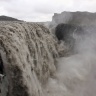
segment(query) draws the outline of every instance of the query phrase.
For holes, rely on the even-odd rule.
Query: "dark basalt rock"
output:
[[[78,34],[79,35],[84,33],[83,28],[79,26],[69,24],[65,24],[61,23],[63,24],[58,24],[55,29],[55,34],[58,39],[58,40],[62,40],[67,41],[68,38],[73,38],[73,34]]]
[[[57,38],[59,41],[62,40],[66,43],[67,47],[68,45],[70,50],[71,49],[72,52],[74,49],[76,38],[78,38],[78,36],[83,36],[85,33],[84,28],[80,26],[78,26],[71,24],[66,24],[60,23],[62,24],[58,24],[55,29],[55,34]]]
[[[3,71],[4,68],[3,63],[1,56],[0,57],[0,74],[3,74],[4,73],[4,69]]]

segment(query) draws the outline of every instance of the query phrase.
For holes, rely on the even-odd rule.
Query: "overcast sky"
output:
[[[5,15],[17,18],[22,20],[29,21],[39,22],[44,21],[51,21],[52,17],[54,13],[61,13],[63,11],[83,11],[96,12],[96,0],[0,0],[0,15]]]

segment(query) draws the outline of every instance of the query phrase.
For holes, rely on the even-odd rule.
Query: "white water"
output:
[[[54,77],[49,79],[48,82],[46,89],[47,95],[48,96],[96,96],[96,39],[95,30],[93,33],[89,33],[82,37],[75,38],[76,40],[76,45],[75,50],[79,52],[78,53],[70,56],[69,57],[65,57],[61,58],[58,60],[57,71],[54,76]]]

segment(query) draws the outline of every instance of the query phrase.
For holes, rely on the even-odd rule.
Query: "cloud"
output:
[[[85,11],[96,12],[96,0],[0,0],[0,15],[8,15],[19,19],[23,19],[29,21],[47,21],[51,20],[52,15],[55,13],[59,13],[63,11]]]

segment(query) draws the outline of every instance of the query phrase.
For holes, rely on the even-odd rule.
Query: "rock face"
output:
[[[70,24],[65,24],[61,23],[63,24],[58,24],[56,27],[55,31],[56,37],[59,39],[57,40],[62,40],[67,41],[67,39],[73,37],[72,35],[74,34],[78,34],[79,35],[84,33],[83,30],[83,28],[82,27]]]
[[[86,32],[83,27],[71,24],[66,24],[60,23],[62,24],[58,24],[55,29],[55,34],[59,41],[62,40],[68,45],[71,50],[72,52],[73,50],[75,45],[76,37],[77,39],[79,35],[79,37],[85,36],[84,35]]]
[[[50,23],[50,27],[49,27],[51,31],[55,34],[58,39],[58,40],[62,40],[68,43],[69,46],[70,44],[70,49],[73,48],[71,49],[75,48],[72,46],[75,45],[76,38],[78,38],[78,35],[81,39],[83,37],[81,36],[85,37],[83,35],[87,33],[85,32],[89,32],[96,29],[95,26],[96,28],[96,13],[82,12],[63,12],[60,14],[55,13],[52,19],[52,22]]]
[[[51,26],[50,24],[51,27],[55,25],[57,25],[61,23],[68,24],[73,24],[86,26],[87,24],[87,26],[90,25],[95,25],[96,23],[96,13],[84,12],[67,12],[65,11],[60,14],[55,13],[52,19]]]
[[[56,70],[56,65],[55,67],[56,62],[56,58],[59,56],[58,47],[56,39],[51,33],[48,29],[41,25],[33,23],[19,22],[4,22],[0,24],[0,96],[44,96],[43,90],[44,86],[43,85],[47,83],[48,78],[53,76],[53,74]]]

